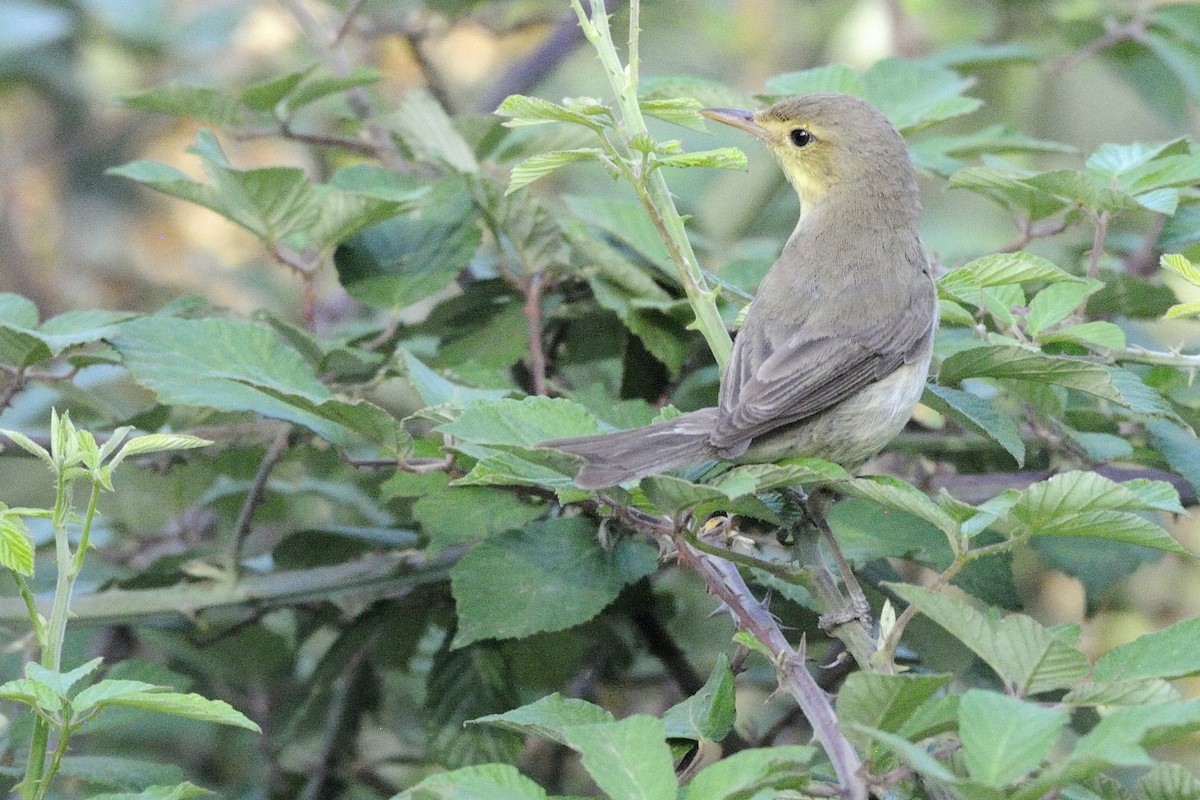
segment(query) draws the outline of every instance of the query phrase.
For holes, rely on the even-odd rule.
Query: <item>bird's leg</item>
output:
[[[849,596],[849,602],[845,608],[821,615],[819,622],[820,627],[826,631],[856,619],[869,628],[871,624],[870,607],[864,593],[829,526],[824,513],[816,508],[817,503],[799,488],[787,488],[782,491],[785,498],[800,511],[800,516],[793,525],[784,530],[783,534],[796,538],[797,529],[802,525],[810,526],[819,531],[827,546]]]

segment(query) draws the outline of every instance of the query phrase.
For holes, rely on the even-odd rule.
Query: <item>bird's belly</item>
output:
[[[925,387],[930,357],[928,352],[920,361],[901,367],[885,378],[866,387],[837,405],[815,416],[771,432],[753,441],[749,449],[736,461],[748,463],[770,462],[789,457],[813,457],[825,459],[850,468],[856,467],[882,450],[908,423]]]

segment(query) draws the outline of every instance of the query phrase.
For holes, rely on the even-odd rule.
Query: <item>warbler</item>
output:
[[[748,131],[767,145],[801,200],[800,219],[777,260],[763,278],[734,341],[731,358],[720,385],[718,405],[638,428],[601,435],[546,441],[541,445],[580,456],[585,462],[574,481],[579,488],[596,489],[710,459],[726,459],[741,463],[773,462],[785,457],[819,457],[853,469],[880,451],[909,421],[927,380],[937,316],[935,288],[919,236],[921,206],[914,170],[905,141],[883,113],[862,99],[839,93],[816,93],[787,98],[757,112],[717,108],[702,110],[704,117]]]

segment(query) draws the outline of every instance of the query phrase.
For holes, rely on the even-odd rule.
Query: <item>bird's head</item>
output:
[[[748,131],[767,144],[806,207],[819,202],[832,187],[846,185],[873,192],[909,191],[915,185],[911,163],[904,140],[884,114],[867,102],[851,95],[836,93],[818,93],[790,97],[756,112],[711,107],[700,112],[708,118]]]

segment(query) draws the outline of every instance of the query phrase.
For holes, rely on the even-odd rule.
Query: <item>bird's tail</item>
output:
[[[581,489],[598,489],[716,457],[715,450],[709,440],[716,424],[717,408],[707,408],[642,427],[602,435],[544,441],[538,445],[581,456],[586,462],[575,478],[575,484]]]

